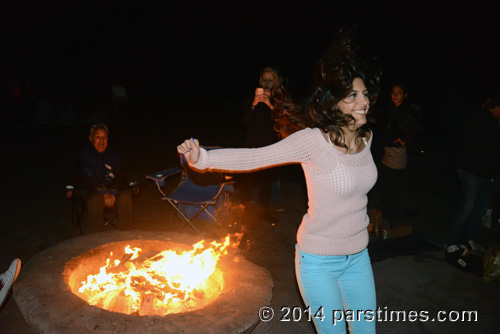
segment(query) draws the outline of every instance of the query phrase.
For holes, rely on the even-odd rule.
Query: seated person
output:
[[[85,201],[86,200],[89,219],[88,224],[84,224],[82,227],[85,233],[99,232],[105,229],[103,214],[105,208],[114,208],[117,213],[117,221],[115,225],[121,229],[133,229],[133,195],[125,180],[121,169],[120,160],[117,151],[108,146],[108,129],[106,125],[101,123],[93,125],[90,131],[89,142],[87,146],[79,150],[77,158],[78,162],[79,185],[78,186]]]

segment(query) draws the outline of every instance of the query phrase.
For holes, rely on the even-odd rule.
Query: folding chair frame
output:
[[[182,179],[178,186],[184,181],[187,171],[180,168],[172,168],[146,176],[146,178],[154,181],[157,188],[163,196],[160,200],[170,203],[173,208],[178,215],[184,222],[178,229],[179,230],[188,224],[201,236],[204,237],[203,235],[196,227],[193,223],[194,219],[204,212],[217,224],[222,227],[222,225],[217,218],[212,215],[208,209],[208,207],[216,205],[220,198],[221,194],[227,195],[226,187],[235,182],[226,182],[220,183],[220,187],[218,192],[211,200],[201,201],[180,201],[169,196],[164,192],[162,188],[165,184],[165,180],[169,177],[177,174],[182,173]],[[179,208],[180,205],[183,209],[187,205],[200,208],[190,217],[187,217],[184,211]]]

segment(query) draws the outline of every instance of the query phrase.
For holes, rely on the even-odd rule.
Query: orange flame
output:
[[[207,247],[204,240],[193,245],[193,249],[181,253],[171,250],[141,254],[142,250],[138,248],[125,247],[125,254],[121,260],[111,260],[113,253],[111,253],[104,266],[100,268],[99,274],[88,275],[87,280],[82,282],[78,291],[88,303],[112,311],[130,314],[151,315],[162,315],[173,313],[184,312],[194,307],[198,308],[207,305],[221,294],[223,289],[223,281],[222,272],[217,269],[217,263],[222,255],[228,255],[228,247],[237,248],[242,235],[236,233],[237,242],[230,243],[231,235],[226,236],[223,242],[211,242]]]

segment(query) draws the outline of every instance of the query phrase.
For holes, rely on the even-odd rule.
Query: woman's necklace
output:
[[[355,148],[347,146],[347,143],[346,145],[348,149],[348,154],[350,151],[350,155],[354,155],[354,149]],[[356,146],[356,144],[357,138],[356,138],[354,143],[354,147]]]
[[[348,147],[346,143],[347,149],[347,154],[354,155],[354,148]],[[329,133],[327,133],[327,137],[329,142],[332,147],[333,145],[333,141],[332,143],[331,137]],[[354,143],[355,146],[356,144],[356,142],[358,138],[357,136]]]

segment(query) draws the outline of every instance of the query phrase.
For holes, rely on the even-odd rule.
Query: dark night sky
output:
[[[290,87],[303,94],[309,86],[309,79],[316,63],[328,46],[339,27],[359,23],[359,41],[365,52],[380,59],[386,84],[393,78],[402,77],[409,81],[421,102],[446,106],[450,99],[459,104],[465,93],[472,98],[497,79],[500,67],[499,1],[424,0],[376,1],[186,1],[90,1],[3,1],[1,7],[1,76],[8,79],[15,74],[22,77],[31,76],[48,87],[60,80],[71,79],[83,95],[97,95],[107,93],[113,79],[125,82],[132,96],[145,97],[191,96],[195,99],[215,99],[229,97],[246,97],[256,84],[259,70],[266,65],[277,66],[288,79]]]

